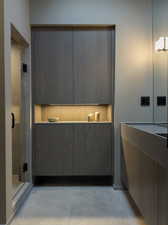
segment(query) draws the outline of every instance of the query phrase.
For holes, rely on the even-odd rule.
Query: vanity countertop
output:
[[[156,161],[162,166],[166,168],[168,168],[168,155],[167,140],[166,138],[159,135],[157,134],[163,134],[167,133],[167,128],[158,124],[142,123],[144,124],[138,123],[122,123],[121,126],[121,132],[122,140],[124,140],[131,143],[132,145],[137,146],[137,149],[140,149],[151,158],[155,161]]]
[[[168,128],[164,127],[159,124],[129,124],[127,125],[132,127],[148,133],[155,134],[161,133],[165,134],[168,133]]]

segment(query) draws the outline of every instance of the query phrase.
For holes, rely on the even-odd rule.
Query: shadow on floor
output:
[[[111,176],[102,176],[104,177],[96,176],[77,176],[53,177],[49,177],[45,176],[47,177],[36,177],[34,180],[35,187],[36,186],[112,186],[113,184],[113,177]]]

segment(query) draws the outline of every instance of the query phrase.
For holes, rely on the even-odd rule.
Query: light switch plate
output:
[[[157,96],[157,106],[166,106],[166,96]]]
[[[141,96],[141,106],[150,106],[150,96]]]

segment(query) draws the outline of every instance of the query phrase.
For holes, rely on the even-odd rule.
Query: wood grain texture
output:
[[[157,209],[158,213],[158,225],[163,225],[167,224],[168,219],[168,215],[167,211],[168,207],[168,170],[163,168],[159,166],[158,169],[159,180],[158,185],[158,205]]]
[[[35,104],[112,104],[114,101],[113,97],[114,95],[114,83],[113,81],[114,77],[115,55],[115,32],[113,28],[109,27],[93,27],[80,27],[71,28],[73,27],[33,28],[32,31],[32,66],[33,70],[32,79],[34,85],[33,88],[33,100]]]
[[[59,124],[59,125],[54,126],[50,125],[44,126],[42,125],[34,126],[33,131],[33,154],[34,158],[33,169],[33,175],[40,176],[47,176],[68,175],[72,175],[72,151],[74,143],[73,138],[74,140],[74,127],[71,125],[67,125],[69,126]]]
[[[32,31],[32,71],[33,93],[33,101],[37,104],[74,104],[74,91],[73,64],[72,62],[73,58],[72,30],[69,28],[40,28]]]
[[[140,150],[140,156],[139,161],[140,167],[140,171],[138,179],[139,179],[139,186],[140,194],[139,207],[145,219],[147,224],[152,225],[158,225],[157,222],[157,190],[158,178],[157,163],[155,162],[149,157],[142,152]]]
[[[76,125],[75,128],[75,147],[73,153],[73,173],[76,175],[112,175],[112,150],[113,152],[112,143],[112,125],[106,124],[99,124],[93,125],[85,124],[83,125]]]
[[[112,40],[112,30],[104,28],[100,29],[92,28],[76,28],[74,31],[74,64],[75,82],[75,86],[77,95],[75,97],[75,102],[79,104],[97,103],[102,104],[111,104],[112,100]]]
[[[113,154],[112,131],[112,124],[54,124],[39,124],[33,126],[33,172],[34,176],[77,176],[83,175],[87,176],[92,175],[100,176],[107,175],[113,176],[112,159]]]
[[[139,148],[131,142],[125,139],[123,139],[123,145],[124,155],[125,165],[127,180],[127,186],[130,194],[133,199],[140,210],[145,219],[146,223],[149,225],[160,225],[158,224],[157,223],[157,193],[158,177],[157,162],[154,161]]]
[[[122,136],[125,140],[129,140],[129,142],[133,143],[154,161],[156,161],[161,167],[168,168],[168,155],[166,139],[163,138],[159,136],[155,135],[155,131],[154,133],[146,132],[140,129],[137,129],[126,124],[122,124],[121,130]]]

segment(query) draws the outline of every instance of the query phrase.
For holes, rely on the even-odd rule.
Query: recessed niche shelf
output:
[[[49,121],[51,121],[59,123],[78,123],[97,122],[112,122],[112,106],[110,105],[35,105],[34,110],[34,122],[37,123],[53,123]],[[99,117],[97,121],[95,118],[96,113],[97,113],[99,113]],[[91,115],[91,119],[92,120],[88,121],[88,117],[89,113]]]

